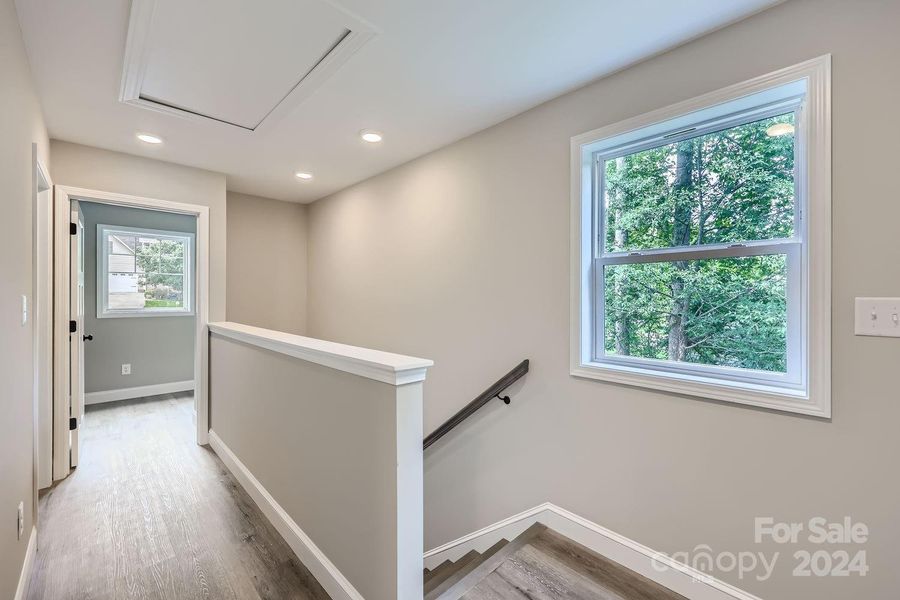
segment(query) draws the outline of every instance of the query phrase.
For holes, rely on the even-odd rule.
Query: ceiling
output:
[[[225,173],[229,190],[290,201],[310,202],[496,123],[597,78],[777,3],[780,0],[527,0],[334,0],[133,0],[43,0],[17,0],[17,9],[50,137],[183,164]],[[363,128],[384,132],[382,144],[367,144],[358,137]],[[164,143],[154,147],[136,140],[137,131],[162,136]],[[293,176],[299,170],[315,175],[304,182]]]

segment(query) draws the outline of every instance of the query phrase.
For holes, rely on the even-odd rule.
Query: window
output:
[[[573,259],[573,374],[689,394],[823,416],[830,415],[827,342],[830,301],[826,270],[829,265],[830,163],[827,109],[828,60],[820,59],[573,139],[573,226],[579,252]]]
[[[99,318],[115,317],[193,315],[193,289],[192,268],[194,235],[190,233],[161,231],[104,225],[98,225],[97,309]]]

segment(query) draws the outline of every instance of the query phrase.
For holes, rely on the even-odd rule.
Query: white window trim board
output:
[[[830,373],[831,341],[831,56],[820,57],[576,136],[571,139],[571,239],[570,373],[575,376],[681,394],[827,418],[831,417]],[[802,299],[807,358],[803,373],[806,385],[801,390],[725,380],[701,374],[671,373],[626,365],[595,362],[591,360],[593,339],[591,305],[592,270],[594,259],[592,245],[593,221],[593,156],[598,142],[739,99],[798,81],[806,83],[805,117],[800,125],[809,124],[808,130],[800,132],[806,143],[800,158],[806,168],[806,177],[800,176],[798,186],[806,186],[807,205],[803,206],[805,231],[801,237],[807,245],[804,268],[806,283]]]
[[[97,247],[96,290],[96,302],[97,318],[167,317],[186,316],[195,316],[194,291],[195,285],[193,261],[196,253],[195,244],[195,234],[191,232],[168,231],[145,228],[98,224],[96,233]],[[127,310],[112,310],[107,307],[108,293],[108,255],[105,242],[106,235],[114,233],[132,233],[175,238],[187,241],[187,250],[184,260],[184,274],[185,288],[183,292],[186,303],[186,308],[173,309],[158,308]]]

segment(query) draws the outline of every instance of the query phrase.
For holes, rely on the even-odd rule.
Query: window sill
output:
[[[174,311],[170,312],[160,311],[158,312],[142,312],[128,313],[124,312],[120,313],[102,313],[97,315],[97,319],[124,318],[164,317],[193,317],[197,315],[193,312]]]
[[[728,402],[830,419],[831,414],[827,407],[817,403],[804,391],[754,384],[676,373],[667,373],[643,368],[597,363],[574,364],[570,372],[573,376],[616,383],[659,391]]]

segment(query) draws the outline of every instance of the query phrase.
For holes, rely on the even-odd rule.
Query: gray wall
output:
[[[96,306],[97,282],[97,225],[100,224],[196,233],[196,218],[192,216],[85,202],[81,202],[85,227],[85,332],[93,335],[94,339],[85,343],[85,393],[190,380],[193,379],[195,316],[165,316],[98,319]],[[121,376],[122,363],[131,363],[132,375]]]
[[[227,255],[227,317],[230,321],[302,335],[306,330],[307,262],[307,209],[305,205],[228,192]]]
[[[895,374],[900,363],[900,340],[854,337],[852,320],[854,295],[900,296],[900,263],[895,241],[900,212],[895,183],[900,97],[900,1],[793,0],[547,103],[510,120],[310,206],[309,332],[316,337],[432,358],[436,362],[426,383],[426,432],[435,427],[524,357],[532,359],[532,372],[512,390],[513,405],[493,404],[426,454],[426,549],[549,500],[655,549],[676,553],[706,543],[716,551],[780,551],[782,556],[770,581],[717,572],[721,578],[770,600],[897,597],[900,484],[898,477],[900,405]],[[833,247],[833,420],[826,421],[574,378],[569,375],[569,139],[574,135],[824,54],[833,52],[834,216]],[[754,516],[801,521],[820,515],[836,521],[846,515],[869,525],[868,561],[872,571],[865,577],[792,577],[794,547],[754,545]]]
[[[54,183],[109,192],[114,192],[177,202],[209,206],[210,223],[209,258],[210,265],[209,318],[211,322],[225,320],[226,311],[226,203],[225,176],[219,173],[122,153],[56,140],[52,140],[50,150],[53,163],[51,174]]]
[[[33,506],[36,496],[33,456],[34,407],[32,393],[33,369],[32,319],[24,327],[21,322],[21,296],[26,294],[33,317],[32,276],[32,144],[37,142],[39,156],[48,164],[48,140],[40,108],[31,79],[13,0],[0,0],[0,147],[0,196],[2,200],[4,230],[0,240],[0,337],[0,406],[4,427],[0,440],[0,518],[4,524],[0,531],[0,598],[13,598],[21,571],[34,519]],[[18,502],[23,502],[25,511],[25,535],[17,542],[16,513]]]
[[[210,339],[210,385],[211,427],[291,517],[367,600],[395,600],[397,582],[398,390],[416,387],[420,384],[397,387],[214,335]]]

